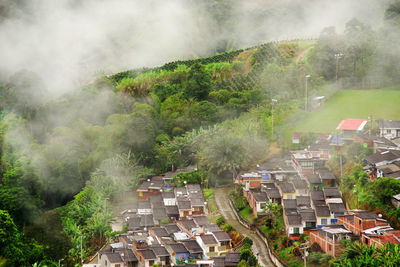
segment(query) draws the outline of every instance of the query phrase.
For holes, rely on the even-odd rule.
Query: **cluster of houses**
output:
[[[253,210],[253,215],[258,216],[262,215],[268,212],[267,205],[271,202],[275,202],[283,205],[283,216],[287,234],[290,239],[297,240],[301,234],[307,233],[311,230],[336,223],[338,216],[345,214],[346,209],[339,190],[335,187],[336,179],[332,172],[324,165],[329,158],[330,148],[328,143],[321,139],[316,146],[310,146],[309,150],[292,151],[286,158],[272,160],[259,166],[255,169],[248,172],[239,174],[235,181],[236,184],[241,184],[244,196]]]
[[[352,210],[348,211],[347,210],[345,215],[341,215],[337,217],[338,220],[336,224],[324,226],[321,228],[313,230],[309,232],[311,243],[317,243],[325,253],[336,256],[342,252],[341,248],[340,241],[344,239],[353,240],[357,239],[366,245],[377,247],[383,246],[388,243],[400,244],[400,231],[392,228],[386,220],[381,217],[381,216],[369,211],[359,210]]]
[[[400,231],[394,230],[384,219],[372,212],[359,210],[347,210],[339,189],[336,186],[336,177],[325,165],[333,153],[346,143],[358,142],[367,147],[373,148],[374,154],[366,158],[367,165],[366,169],[375,170],[370,177],[379,177],[388,176],[400,179],[400,143],[395,140],[400,138],[400,121],[380,121],[380,136],[371,136],[371,129],[366,129],[367,120],[344,119],[336,128],[341,133],[335,136],[327,134],[315,134],[316,141],[303,150],[291,151],[287,157],[279,159],[274,159],[251,170],[239,174],[234,182],[242,186],[243,194],[252,208],[254,216],[259,216],[268,212],[268,203],[277,202],[283,206],[283,217],[287,234],[290,239],[297,240],[301,234],[309,234],[311,243],[317,243],[323,251],[334,256],[341,252],[339,244],[341,239],[359,239],[367,245],[381,246],[389,242],[400,244]],[[292,138],[292,142],[299,144],[302,133],[295,133]],[[393,198],[394,204],[400,207],[400,194]]]
[[[151,267],[155,265],[162,266],[209,266],[213,267],[236,266],[240,260],[239,253],[233,251],[230,236],[216,225],[211,223],[208,218],[207,205],[200,185],[194,184],[187,184],[183,187],[169,187],[165,180],[171,178],[157,177],[153,178],[143,182],[137,189],[139,197],[137,203],[133,204],[121,213],[128,226],[128,232],[119,236],[119,242],[107,245],[98,252],[96,258],[89,264],[83,265],[89,267],[111,267],[138,266]]]

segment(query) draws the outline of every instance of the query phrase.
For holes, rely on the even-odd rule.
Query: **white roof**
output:
[[[174,235],[174,239],[178,241],[185,240],[186,240],[190,239],[189,235],[187,233],[183,232],[179,232],[172,234]]]
[[[386,231],[391,230],[392,230],[394,229],[390,226],[379,226],[371,228],[370,228],[366,230],[363,230],[362,233],[369,234],[379,234]]]
[[[326,199],[326,203],[328,204],[337,203],[343,203],[343,200],[340,198],[328,198],[330,199]]]
[[[324,231],[325,231],[332,234],[348,234],[352,233],[352,232],[344,228],[339,228],[325,227],[320,228]]]

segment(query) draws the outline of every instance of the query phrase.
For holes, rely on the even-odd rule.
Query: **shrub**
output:
[[[243,250],[246,249],[251,249],[251,245],[248,243],[244,243],[246,244],[243,244],[242,248]]]
[[[310,262],[314,264],[319,264],[322,257],[322,254],[318,252],[311,252],[308,257]]]
[[[243,240],[243,245],[248,244],[250,245],[250,248],[253,244],[253,240],[251,238],[247,237],[246,236]]]
[[[219,226],[220,226],[225,223],[225,220],[223,216],[218,216],[216,220],[216,224]]]
[[[250,255],[247,261],[250,266],[256,266],[257,264],[257,259],[254,255]]]
[[[321,264],[327,264],[332,258],[332,256],[328,254],[322,254],[320,259],[319,262]]]
[[[231,230],[232,230],[233,226],[230,224],[225,224],[221,227],[223,231],[228,232]]]
[[[240,253],[240,260],[244,260],[246,261],[248,260],[251,255],[252,257],[252,251],[249,249],[242,249]]]

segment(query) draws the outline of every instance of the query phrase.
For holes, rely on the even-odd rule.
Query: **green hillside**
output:
[[[393,87],[393,88],[369,90],[347,90],[338,92],[327,101],[322,109],[315,110],[304,119],[298,122],[294,128],[295,131],[306,132],[333,132],[341,120],[345,118],[362,119],[367,119],[371,116],[375,119],[400,119],[400,87]]]

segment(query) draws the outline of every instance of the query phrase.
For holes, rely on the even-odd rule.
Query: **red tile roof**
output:
[[[367,120],[357,119],[345,119],[343,120],[342,120],[336,129],[339,130],[354,130],[354,131],[358,130],[362,130],[367,122]]]
[[[384,235],[379,237],[382,241],[382,243],[386,244],[387,243],[400,244],[399,239],[394,237],[393,235]]]

